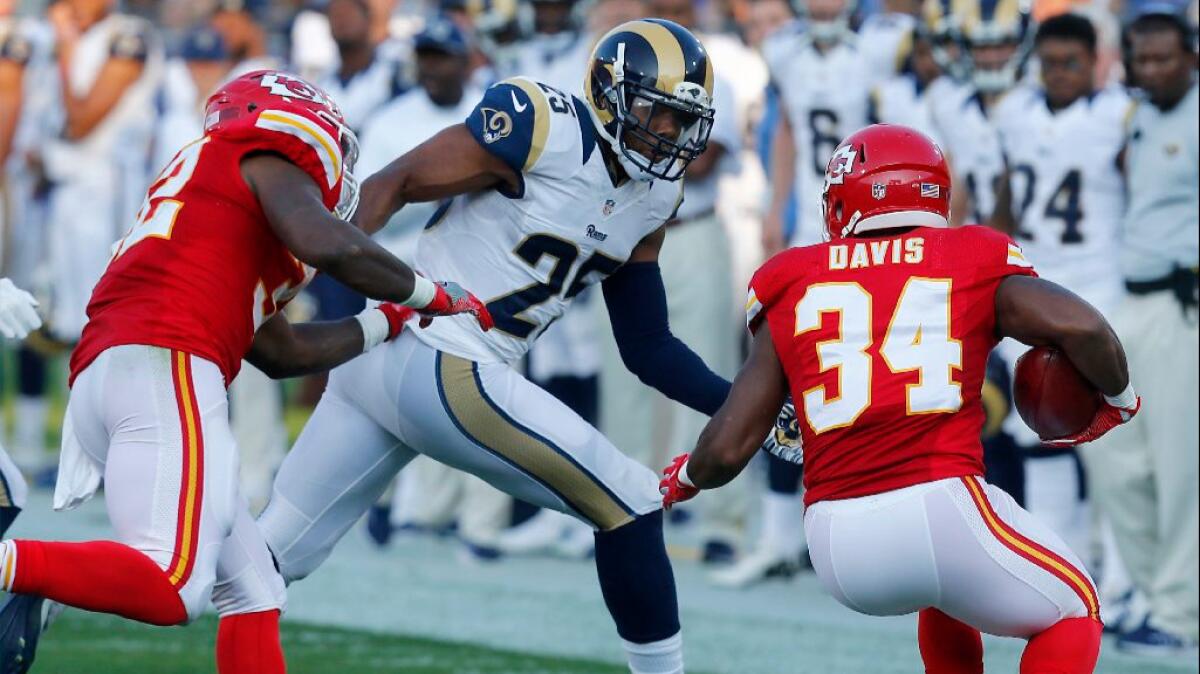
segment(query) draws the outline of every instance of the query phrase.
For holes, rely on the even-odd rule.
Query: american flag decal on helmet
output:
[[[940,186],[933,183],[920,183],[920,196],[924,198],[940,198]]]

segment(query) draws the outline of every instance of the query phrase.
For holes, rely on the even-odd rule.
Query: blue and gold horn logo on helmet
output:
[[[647,19],[623,23],[603,37],[594,48],[584,86],[591,113],[600,135],[606,140],[629,175],[638,180],[678,180],[690,162],[704,151],[712,126],[713,69],[708,54],[699,40],[683,26],[663,19]]]

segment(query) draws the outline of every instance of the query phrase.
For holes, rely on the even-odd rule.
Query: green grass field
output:
[[[522,654],[472,645],[283,622],[283,642],[291,674],[350,674],[356,672],[421,674],[619,674],[626,669],[609,664]],[[41,674],[193,674],[215,671],[213,652],[216,632],[216,618],[208,616],[185,628],[156,628],[98,614],[68,610],[44,636],[32,671]]]

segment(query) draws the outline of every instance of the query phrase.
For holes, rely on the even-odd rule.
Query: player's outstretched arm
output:
[[[727,483],[739,474],[762,444],[762,438],[768,434],[787,395],[787,381],[769,330],[759,330],[752,342],[749,357],[734,380],[730,394],[723,405],[704,428],[689,461],[689,473],[695,486],[702,488],[714,488]]]
[[[1011,337],[1031,346],[1052,345],[1060,348],[1085,377],[1103,393],[1114,396],[1122,392],[1130,383],[1125,353],[1116,334],[1100,312],[1072,292],[1047,280],[1026,276],[1009,276],[1002,281],[997,289],[995,302],[997,330],[1001,336]]]
[[[370,239],[361,231],[337,218],[324,206],[321,193],[311,177],[299,167],[281,157],[271,154],[258,154],[243,160],[242,171],[247,183],[255,193],[273,231],[297,259],[331,276],[371,298],[402,303],[411,296],[414,289],[415,275],[412,269]]]
[[[664,496],[664,506],[693,497],[698,490],[719,487],[729,482],[741,472],[762,444],[762,438],[768,434],[787,395],[787,381],[769,330],[759,330],[752,342],[750,355],[734,380],[730,394],[702,431],[696,447],[691,453],[680,456],[664,472],[664,479],[660,485]]]
[[[329,275],[370,298],[404,304],[427,316],[469,313],[474,315],[484,330],[490,329],[492,321],[483,303],[454,283],[433,283],[417,276],[411,268],[372,240],[362,231],[336,217],[325,208],[320,191],[309,175],[291,162],[272,154],[257,154],[243,160],[241,166],[243,178],[256,195],[271,228],[297,259]]]
[[[367,234],[372,234],[384,226],[390,217],[408,203],[434,201],[483,190],[503,183],[516,193],[521,187],[521,178],[498,157],[484,149],[463,123],[445,129],[369,177],[363,184],[355,224]]]
[[[731,383],[712,371],[698,355],[671,333],[668,320],[666,293],[657,258],[666,233],[660,228],[636,246],[629,260],[613,274],[603,281],[602,286],[615,340],[625,367],[645,384],[658,390],[672,400],[710,416],[716,412],[728,395]]]
[[[354,317],[335,321],[292,324],[281,314],[270,317],[256,332],[251,348],[245,359],[273,379],[282,379],[328,371],[383,342],[393,339],[400,334],[405,324],[414,312],[411,308],[387,303],[367,309]]]

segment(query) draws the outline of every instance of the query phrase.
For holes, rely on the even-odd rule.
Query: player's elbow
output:
[[[411,171],[407,169],[402,159],[393,167],[389,167],[370,176],[363,182],[361,191],[362,201],[370,201],[381,197],[386,203],[387,212],[394,212],[407,203],[415,200],[414,193],[417,183]]]
[[[625,340],[618,339],[618,351],[625,368],[646,386],[657,387],[659,369],[654,366],[654,357],[651,349],[646,342],[629,339]]]
[[[336,278],[340,278],[342,274],[355,268],[365,254],[364,248],[357,243],[348,241],[343,242],[339,241],[330,245],[323,245],[308,247],[300,251],[293,251],[297,258],[312,267],[330,274]]]

